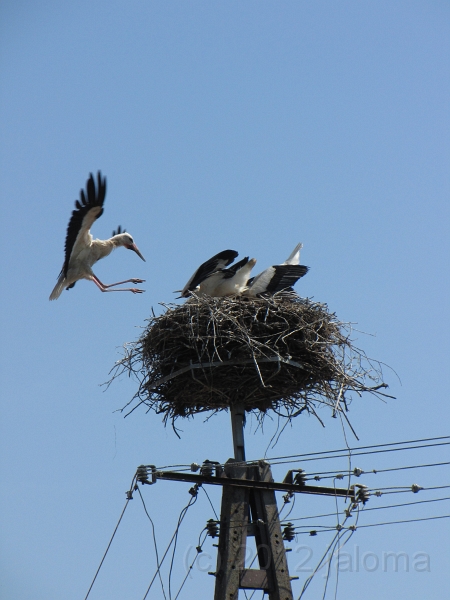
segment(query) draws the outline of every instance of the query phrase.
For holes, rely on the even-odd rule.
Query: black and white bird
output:
[[[238,252],[233,250],[225,250],[215,255],[205,262],[197,269],[181,291],[181,297],[189,297],[192,291],[198,292],[201,284],[204,281],[216,272],[231,264],[238,255]]]
[[[207,295],[213,297],[222,297],[240,295],[247,289],[247,284],[250,273],[257,261],[253,258],[246,257],[229,268],[217,271],[204,280],[199,286],[198,295]]]
[[[264,295],[273,295],[279,292],[286,292],[290,293],[294,292],[293,287],[297,281],[307,273],[310,268],[299,264],[300,260],[300,251],[303,246],[300,242],[283,264],[271,266],[247,282],[247,288],[243,293],[244,296],[253,297]]]
[[[111,284],[103,284],[95,275],[92,270],[92,266],[99,260],[107,256],[117,247],[122,246],[135,252],[141,259],[145,260],[133,240],[132,236],[119,226],[118,230],[113,232],[113,236],[106,240],[93,239],[90,229],[95,220],[102,216],[106,190],[106,178],[102,178],[100,170],[97,175],[97,188],[92,173],[86,183],[86,191],[80,190],[80,200],[75,201],[75,207],[68,225],[65,244],[65,260],[56,285],[53,290],[49,299],[54,300],[60,296],[63,290],[72,288],[78,280],[83,279],[92,280],[102,292],[127,291],[140,294],[143,290],[136,288],[109,289],[112,287],[126,283],[144,283],[143,279],[131,279]]]

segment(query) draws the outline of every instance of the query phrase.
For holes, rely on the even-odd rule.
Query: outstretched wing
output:
[[[68,225],[65,244],[65,259],[62,271],[66,276],[70,260],[74,247],[80,243],[89,243],[88,233],[95,220],[100,217],[103,212],[103,205],[106,193],[106,178],[102,178],[100,170],[98,171],[97,178],[97,189],[92,172],[86,184],[86,194],[83,188],[80,192],[80,200],[75,200],[75,207]]]
[[[238,255],[238,252],[233,250],[225,250],[215,255],[201,265],[192,276],[181,291],[181,297],[185,297],[189,296],[189,292],[193,290],[207,278],[215,272],[231,264]]]
[[[248,281],[248,291],[247,295],[253,296],[257,296],[261,294],[274,294],[286,289],[292,288],[298,280],[308,272],[309,268],[302,265],[275,265],[267,269],[255,277]]]
[[[223,279],[227,279],[231,278],[244,266],[249,262],[249,258],[248,256],[236,263],[227,269],[222,269],[221,271],[223,278]]]
[[[275,272],[268,285],[266,291],[268,293],[273,294],[294,286],[296,282],[308,272],[309,268],[302,265],[277,265],[273,267]]]

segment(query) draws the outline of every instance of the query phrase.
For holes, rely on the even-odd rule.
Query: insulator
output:
[[[136,477],[137,481],[138,481],[143,484],[145,483],[149,483],[148,478],[147,468],[145,465],[141,465],[137,468]]]
[[[302,487],[305,485],[306,477],[303,469],[299,469],[294,478],[294,483]]]
[[[356,503],[361,502],[364,506],[369,499],[370,495],[370,493],[368,489],[367,486],[361,485],[357,485],[358,489],[357,493],[356,494],[355,501]]]
[[[294,493],[290,491],[284,495],[282,496],[285,504],[290,503],[291,501],[291,499],[294,495]]]
[[[199,484],[195,484],[192,488],[189,489],[189,493],[194,497],[196,497],[198,494],[198,490],[200,486]]]
[[[295,535],[295,529],[293,525],[289,522],[285,527],[283,530],[283,534],[282,535],[283,539],[289,542],[290,542],[294,539]]]
[[[213,475],[214,469],[214,463],[208,460],[205,460],[200,470],[201,475],[202,475],[206,477],[210,477]]]
[[[353,471],[353,476],[354,474],[357,478],[358,477],[365,472],[362,469],[355,467]]]
[[[213,538],[217,537],[219,533],[219,530],[218,523],[212,519],[209,519],[206,525],[207,535]]]
[[[421,490],[423,490],[423,487],[422,487],[417,484],[413,484],[411,487],[411,489],[413,493],[417,493]]]

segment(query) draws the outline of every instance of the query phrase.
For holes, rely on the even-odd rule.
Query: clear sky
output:
[[[140,409],[125,419],[118,411],[134,394],[136,383],[123,377],[106,391],[102,386],[124,343],[136,339],[152,310],[161,311],[160,302],[171,302],[198,264],[227,247],[259,259],[255,271],[284,260],[298,241],[305,243],[301,261],[311,269],[297,287],[300,294],[328,304],[341,320],[355,322],[357,344],[396,371],[384,369],[394,399],[384,403],[371,397],[355,398],[348,415],[361,441],[345,430],[352,447],[447,435],[450,416],[447,385],[449,357],[449,35],[450,5],[446,0],[270,1],[198,1],[80,0],[76,2],[4,0],[0,8],[0,167],[2,206],[1,491],[3,596],[7,600],[76,600],[84,598],[124,505],[125,495],[138,464],[168,465],[227,459],[233,454],[228,413],[183,422],[181,440],[155,415]],[[357,593],[366,599],[439,597],[448,579],[448,519],[359,529],[344,547],[354,559],[354,568],[339,574],[338,599]],[[106,283],[130,277],[146,278],[146,294],[101,294],[94,284],[84,281],[52,303],[47,300],[62,265],[65,231],[73,204],[90,173],[101,169],[109,182],[104,215],[93,226],[93,236],[106,239],[119,224],[131,232],[147,263],[122,248],[95,266],[96,275]],[[142,599],[156,567],[151,528],[138,495],[129,505],[90,599]],[[341,423],[323,409],[324,430],[316,419],[302,414],[267,453],[271,457],[345,448]],[[162,554],[190,497],[187,484],[162,482],[142,490]],[[203,491],[183,522],[173,567],[172,598],[185,576],[185,567],[207,519],[215,517]],[[299,536],[291,545],[290,566],[297,598],[308,572],[298,565],[315,566],[334,534]],[[446,446],[418,451],[364,456],[356,466],[369,470],[449,461]],[[360,483],[380,486],[449,485],[448,467],[437,467],[374,475]],[[212,597],[215,549],[207,538],[202,565],[195,567],[179,598]],[[361,514],[359,524],[450,514],[444,501]],[[262,432],[250,418],[245,429],[248,459],[262,458],[277,427],[268,419]],[[334,512],[334,500],[298,499],[290,518]],[[370,499],[370,507],[449,496],[448,489]],[[382,567],[385,552],[406,553],[410,571]],[[321,597],[325,583],[322,569],[303,598]],[[347,469],[345,461],[314,465],[314,470]],[[416,568],[418,552],[430,557],[430,571]],[[274,478],[283,480],[289,465],[274,465]],[[220,506],[220,490],[207,490],[217,512]],[[148,598],[164,597],[157,580]],[[357,571],[357,554],[368,559]],[[334,598],[335,576],[326,596]]]

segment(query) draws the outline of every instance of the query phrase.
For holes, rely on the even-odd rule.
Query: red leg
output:
[[[137,288],[131,288],[111,289],[107,289],[113,286],[128,282],[128,281],[133,282],[139,283],[145,280],[129,280],[121,282],[115,284],[105,285],[95,276],[92,276],[92,280],[99,288],[102,292],[112,292],[129,291],[135,294],[138,293],[142,293],[145,291]]]

